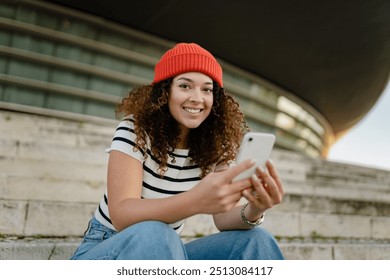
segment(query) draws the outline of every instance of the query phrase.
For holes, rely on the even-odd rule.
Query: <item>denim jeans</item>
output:
[[[100,260],[183,260],[187,259],[194,260],[248,260],[265,259],[270,260],[283,259],[283,256],[276,241],[273,236],[264,229],[260,227],[248,230],[240,230],[224,231],[205,237],[200,238],[184,244],[179,236],[171,227],[164,223],[156,221],[146,221],[135,224],[119,232],[114,231],[101,224],[93,217],[82,242],[72,257],[73,260],[85,259]]]

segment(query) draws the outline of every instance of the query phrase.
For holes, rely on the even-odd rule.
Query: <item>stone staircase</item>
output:
[[[110,144],[117,122],[113,121],[92,119],[74,120],[9,111],[0,109],[0,259],[68,259],[79,243],[88,221],[98,203],[105,188],[107,155],[104,151]],[[269,211],[263,226],[276,236],[287,259],[390,259],[390,171],[336,163],[312,158],[281,150],[275,150],[271,156],[284,182],[287,193],[283,203]],[[185,241],[217,231],[208,215],[199,215],[188,220],[183,236]]]

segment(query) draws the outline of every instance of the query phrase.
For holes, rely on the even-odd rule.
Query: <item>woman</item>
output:
[[[119,106],[117,112],[125,116],[116,131],[109,151],[107,190],[89,225],[83,241],[74,254],[73,259],[283,259],[282,254],[275,240],[268,232],[256,226],[262,222],[266,210],[281,202],[284,192],[282,184],[273,165],[268,161],[266,170],[259,170],[249,179],[231,182],[236,175],[253,166],[253,162],[247,161],[229,168],[235,158],[242,136],[248,129],[238,105],[223,89],[222,70],[215,58],[206,50],[194,43],[180,43],[165,53],[155,67],[155,75],[153,83],[132,90]],[[185,219],[196,214],[212,214],[216,227],[222,232],[184,244],[180,238]],[[243,196],[249,201],[241,207],[237,205]]]

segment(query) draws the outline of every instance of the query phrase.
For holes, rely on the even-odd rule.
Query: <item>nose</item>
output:
[[[194,88],[192,92],[191,93],[189,100],[190,101],[196,103],[202,102],[204,101],[203,99],[202,90],[199,88]]]

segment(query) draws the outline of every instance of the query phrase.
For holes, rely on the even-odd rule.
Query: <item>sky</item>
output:
[[[333,161],[348,163],[382,169],[390,171],[390,82],[377,102],[364,118],[358,123],[346,134],[332,146],[327,159]]]

